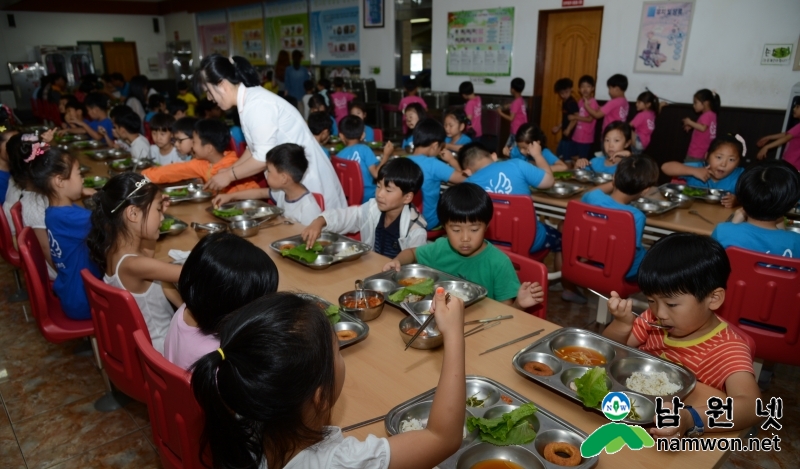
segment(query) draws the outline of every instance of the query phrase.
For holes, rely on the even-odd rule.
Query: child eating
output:
[[[583,158],[578,159],[575,164],[576,168],[580,169],[588,167],[595,172],[601,173],[614,174],[620,161],[625,158],[631,155],[630,149],[631,145],[632,131],[631,126],[624,122],[613,122],[606,127],[603,134],[603,155],[594,157],[590,160]]]
[[[444,122],[445,131],[447,136],[445,140],[445,149],[454,152],[458,152],[461,147],[468,144],[472,141],[470,137],[466,132],[470,122],[463,110],[455,109],[445,113]]]
[[[326,145],[329,143],[331,135],[332,123],[327,112],[313,112],[309,114],[308,123],[308,127],[315,139],[319,144],[327,156],[330,157],[330,152]]]
[[[148,159],[150,155],[150,145],[148,140],[140,132],[142,123],[140,117],[134,112],[122,112],[115,116],[113,120],[114,124],[113,130],[116,136],[130,147],[131,158],[136,161],[140,161]]]
[[[163,166],[173,163],[178,163],[182,161],[173,143],[173,137],[172,128],[175,124],[175,119],[168,114],[162,113],[158,113],[152,117],[150,122],[151,134],[154,144],[150,146],[150,159],[159,165]]]
[[[545,143],[545,137],[542,131],[534,124],[527,123],[520,126],[515,137],[516,145],[512,147],[506,146],[503,149],[504,156],[529,162],[533,159],[532,152],[534,147],[539,148],[543,157],[550,167],[552,171],[564,171],[569,169],[567,165],[547,148],[544,147]]]
[[[357,162],[361,169],[362,178],[364,191],[361,203],[365,203],[374,197],[376,188],[374,180],[377,176],[380,162],[370,147],[362,143],[364,136],[364,124],[360,117],[349,115],[340,120],[340,130],[339,137],[346,147],[338,152],[336,157]]]
[[[86,95],[84,102],[88,116],[92,121],[86,122],[79,120],[72,123],[83,128],[90,137],[95,140],[103,140],[105,135],[111,135],[113,132],[113,124],[108,117],[108,96],[98,92],[92,92]],[[104,131],[100,132],[101,127]]]
[[[374,130],[371,126],[367,125],[366,126],[367,110],[365,103],[361,101],[357,100],[353,100],[349,105],[349,111],[350,115],[356,116],[360,118],[365,122],[364,129],[364,142],[375,142]]]

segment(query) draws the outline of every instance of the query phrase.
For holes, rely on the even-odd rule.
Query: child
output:
[[[330,99],[329,99],[331,83],[327,78],[321,78],[317,83],[317,94],[323,97],[324,102],[326,106],[330,106]]]
[[[635,155],[622,159],[614,175],[610,194],[605,193],[601,187],[585,193],[580,200],[585,203],[611,209],[628,211],[633,214],[636,234],[636,252],[630,268],[625,277],[627,281],[635,281],[640,264],[645,254],[645,250],[642,244],[642,237],[646,219],[645,214],[638,209],[628,205],[634,200],[643,196],[650,188],[656,184],[659,176],[658,167],[654,160],[645,155]]]
[[[414,150],[414,141],[413,134],[415,128],[419,122],[427,118],[427,114],[425,108],[418,103],[411,103],[406,106],[404,113],[404,129],[407,129],[404,139],[402,143],[402,148],[410,152]]]
[[[550,167],[552,171],[564,171],[569,169],[567,165],[547,148],[544,147],[545,143],[545,137],[542,131],[534,124],[527,123],[520,126],[515,137],[516,146],[512,147],[505,146],[503,149],[504,156],[525,161],[529,161],[533,158],[532,153],[535,142],[537,148],[540,149],[542,155]]]
[[[147,168],[141,172],[156,184],[175,182],[195,178],[201,178],[204,183],[221,170],[231,166],[239,160],[235,152],[227,150],[230,140],[230,132],[224,123],[218,120],[204,119],[196,122],[192,136],[192,146],[193,160],[186,162],[176,163],[165,166]],[[258,187],[257,183],[248,178],[231,185],[222,191],[223,193],[234,192]]]
[[[167,109],[168,113],[174,117],[176,121],[182,119],[183,117],[187,117],[188,106],[185,101],[179,100],[175,100],[169,104]]]
[[[195,117],[195,106],[198,101],[196,97],[189,90],[189,85],[185,81],[181,81],[177,83],[178,94],[177,99],[182,101],[186,103],[187,105],[186,115],[190,117]]]
[[[145,122],[149,124],[155,114],[162,113],[167,113],[166,99],[162,95],[158,94],[153,94],[148,97],[148,104],[147,102],[148,111],[145,116]]]
[[[330,152],[327,147],[330,140],[332,125],[329,115],[325,112],[313,112],[309,116],[308,123],[309,128],[315,139],[320,145],[327,156],[330,157]]]
[[[568,117],[570,121],[575,121],[576,125],[572,135],[578,158],[587,159],[589,155],[591,147],[594,141],[595,127],[597,122],[587,109],[598,110],[600,107],[594,97],[595,82],[594,78],[588,75],[584,75],[579,80],[579,90],[581,98],[578,102],[579,112]]]
[[[406,94],[400,101],[398,104],[398,108],[400,112],[405,113],[405,110],[410,104],[415,103],[420,105],[425,110],[427,110],[427,104],[418,94],[418,83],[416,79],[410,79],[405,82],[404,86]]]
[[[130,152],[130,145],[119,136],[117,128],[113,124],[119,117],[125,114],[134,112],[128,105],[120,104],[112,108],[109,113],[108,116],[112,123],[112,131],[109,135],[104,128],[100,128],[99,131],[104,137],[106,145],[112,148],[116,148],[121,149],[127,152]]]
[[[195,117],[202,119],[213,119],[218,120],[222,118],[222,110],[217,104],[212,101],[208,99],[202,98],[195,106]]]
[[[87,134],[87,129],[80,123],[87,125],[91,122],[84,118],[84,106],[73,96],[67,96],[63,98],[65,102],[64,107],[65,108],[64,121],[62,124],[62,129],[57,132],[62,135],[67,134]]]
[[[577,102],[572,95],[573,83],[570,78],[562,78],[557,80],[554,86],[554,90],[562,101],[562,117],[561,124],[554,126],[551,130],[552,134],[562,133],[561,139],[557,148],[556,153],[560,156],[568,158],[578,155],[572,136],[577,122],[569,119],[569,116],[578,114],[580,110]]]
[[[624,96],[628,86],[628,80],[626,76],[621,74],[614,74],[607,81],[608,92],[610,99],[598,110],[584,104],[584,106],[591,117],[595,119],[603,118],[603,122],[602,127],[603,131],[612,123],[618,121],[625,122],[629,111],[629,104]]]
[[[466,102],[464,106],[464,111],[470,123],[470,128],[473,130],[475,139],[482,137],[482,105],[480,96],[476,95],[474,91],[474,87],[471,81],[464,81],[459,86],[459,93]]]
[[[173,284],[178,281],[183,266],[154,259],[152,247],[158,239],[163,216],[162,194],[159,188],[144,176],[131,172],[125,172],[114,177],[92,198],[97,204],[91,215],[91,230],[86,241],[93,261],[97,263],[104,272],[104,282],[109,285],[129,291],[138,305],[147,326],[154,348],[163,354],[163,343],[173,315],[173,306],[182,302],[173,289],[162,290],[162,282]]]
[[[320,215],[321,211],[314,197],[301,182],[308,167],[308,162],[303,147],[295,144],[288,143],[275,146],[267,154],[266,161],[267,167],[266,174],[268,187],[240,191],[233,193],[216,195],[212,205],[217,206],[236,200],[261,199],[271,198],[276,206],[284,210],[284,217],[294,220],[303,225],[308,225]]]
[[[468,144],[472,141],[470,137],[465,132],[470,123],[464,111],[460,109],[456,109],[445,113],[444,122],[445,131],[447,136],[445,140],[445,149],[454,152],[458,152],[461,147]]]
[[[660,110],[660,106],[658,98],[651,91],[645,91],[637,97],[636,105],[637,113],[630,123],[633,131],[633,150],[638,153],[642,152],[648,147],[653,132],[655,128],[655,122],[657,115]]]
[[[336,120],[329,112],[323,96],[318,94],[311,97],[308,102],[309,106],[310,113],[323,112],[327,115],[329,119],[332,123],[331,128],[331,135],[339,135],[338,125]]]
[[[262,86],[267,90],[273,93],[278,93],[279,89],[278,85],[274,79],[274,71],[270,69],[266,73],[264,82]]]
[[[326,210],[303,231],[302,235],[307,245],[313,245],[323,230],[343,234],[359,231],[362,242],[372,246],[374,252],[392,258],[396,257],[402,250],[424,245],[427,241],[426,222],[412,204],[414,196],[422,187],[423,175],[419,166],[404,158],[395,158],[383,165],[378,172],[376,196],[361,206],[352,206],[342,209]]]
[[[498,110],[498,114],[504,119],[510,121],[510,135],[506,146],[513,146],[515,142],[514,137],[520,126],[527,122],[527,110],[524,99],[522,98],[521,94],[525,86],[525,81],[521,78],[517,77],[511,81],[510,90],[513,100],[511,104],[507,105],[508,113],[504,112],[506,105],[502,110]]]
[[[356,116],[360,118],[365,122],[364,129],[364,142],[374,142],[375,140],[374,131],[372,127],[368,125],[366,125],[367,111],[365,103],[359,100],[353,100],[349,105],[349,109],[350,115]]]
[[[674,233],[656,242],[644,258],[638,277],[638,283],[651,308],[637,318],[632,313],[632,300],[622,299],[613,291],[608,302],[608,309],[615,318],[603,333],[605,337],[685,366],[695,374],[697,381],[725,392],[732,400],[733,428],[709,427],[707,420],[713,413],[703,405],[691,409],[687,406],[680,410],[680,427],[674,428],[650,429],[651,433],[660,437],[685,436],[687,431],[695,427],[695,419],[701,419],[706,432],[738,430],[749,428],[761,420],[753,411],[756,401],[761,395],[754,374],[751,352],[744,339],[731,329],[715,313],[726,299],[725,290],[731,269],[726,253],[720,244],[706,236],[687,233]],[[650,327],[647,322],[660,324],[669,328],[663,329]],[[728,420],[718,415],[717,422]]]
[[[114,125],[113,129],[116,136],[130,146],[131,157],[134,161],[138,161],[148,159],[150,155],[150,144],[146,137],[139,133],[142,125],[141,120],[137,114],[133,112],[124,112],[114,118]]]
[[[150,159],[159,165],[163,166],[173,163],[178,163],[182,161],[173,143],[173,137],[172,128],[175,124],[174,118],[168,114],[164,113],[157,113],[150,122],[151,134],[154,144],[150,146]]]
[[[437,211],[447,233],[446,237],[439,238],[434,243],[404,250],[396,257],[384,266],[383,271],[400,270],[401,266],[418,262],[486,287],[490,298],[523,310],[542,302],[543,290],[538,283],[525,282],[521,286],[510,259],[497,248],[484,240],[484,235],[493,214],[493,204],[488,194],[476,184],[463,183],[452,187],[444,192],[438,204]]]
[[[764,137],[756,143],[761,149],[757,155],[758,160],[764,159],[770,149],[779,147],[786,144],[782,158],[783,160],[788,162],[794,166],[800,172],[800,123],[798,123],[784,133],[775,134]],[[792,117],[796,120],[800,119],[800,100],[794,104],[792,111]]]
[[[433,467],[457,451],[462,443],[464,423],[463,410],[451,404],[466,400],[463,325],[463,302],[455,297],[446,303],[444,289],[438,289],[431,308],[436,311],[437,325],[444,338],[443,365],[425,430],[402,433],[388,438],[369,436],[363,442],[351,437],[344,438],[340,428],[329,426],[333,407],[341,393],[345,378],[345,363],[340,352],[336,334],[315,300],[284,292],[267,295],[231,314],[221,327],[219,349],[204,356],[195,364],[192,374],[192,388],[205,416],[204,441],[208,441],[214,464],[219,467],[320,468],[388,468],[391,460],[392,467]]]
[[[662,171],[669,176],[682,177],[689,186],[710,188],[723,190],[730,193],[723,196],[721,200],[722,205],[728,208],[734,207],[736,200],[735,194],[738,179],[744,171],[739,165],[745,154],[744,140],[740,135],[722,134],[713,141],[708,148],[707,161],[682,163],[673,161],[662,164]]]
[[[800,201],[800,174],[787,162],[778,160],[762,163],[745,171],[739,179],[736,186],[736,197],[743,207],[736,212],[732,221],[717,225],[711,236],[722,244],[724,248],[735,246],[764,253],[793,258],[796,254],[800,257],[800,234],[778,228],[783,222],[784,216]]]
[[[696,162],[703,159],[708,152],[710,143],[716,138],[717,132],[717,114],[719,113],[721,104],[719,95],[714,91],[706,89],[701,89],[693,96],[693,105],[694,111],[701,115],[695,123],[690,117],[683,118],[684,129],[687,133],[694,128],[687,153],[687,162]]]
[[[307,80],[303,82],[303,87],[305,91],[305,95],[303,96],[302,101],[303,115],[305,120],[307,121],[309,116],[310,111],[309,104],[309,99],[314,95],[315,87],[315,83],[311,80]]]
[[[173,137],[172,141],[179,156],[182,161],[187,161],[191,159],[192,153],[194,129],[198,121],[198,119],[191,117],[183,117],[183,118],[176,120],[171,129]]]
[[[333,103],[332,105],[336,122],[340,123],[343,118],[348,115],[348,103],[352,101],[357,97],[354,94],[344,91],[344,81],[340,76],[333,79],[334,92],[329,96]]]
[[[0,204],[5,204],[7,194],[11,186],[10,161],[7,149],[7,141],[17,133],[13,130],[7,130],[5,126],[0,126]],[[15,187],[11,192],[16,194],[17,200],[19,200],[19,190]],[[10,221],[10,216],[6,218]]]
[[[228,314],[269,293],[277,291],[279,275],[277,268],[266,252],[247,241],[230,233],[223,232],[211,234],[200,240],[191,252],[183,265],[177,287],[184,302],[173,316],[164,340],[164,357],[175,365],[187,370],[201,357],[216,350],[221,345],[218,336],[220,323]]]
[[[86,97],[84,101],[88,116],[92,122],[74,121],[73,123],[78,126],[83,128],[90,137],[95,140],[103,140],[104,136],[113,134],[113,124],[108,117],[108,96],[98,92],[91,92]],[[99,128],[103,128],[105,132],[101,133]]]
[[[339,137],[346,147],[338,152],[336,156],[343,159],[358,162],[361,168],[362,177],[364,189],[362,204],[375,197],[376,186],[374,180],[377,176],[380,162],[370,147],[362,143],[360,143],[364,136],[364,124],[360,117],[354,116],[347,116],[340,121],[340,132]],[[335,94],[331,97],[336,99]]]
[[[632,130],[629,124],[621,121],[617,121],[610,124],[605,129],[603,135],[603,156],[597,156],[589,160],[581,158],[576,161],[575,167],[581,169],[589,166],[592,171],[602,173],[614,174],[621,159],[631,156],[630,150],[632,134]]]

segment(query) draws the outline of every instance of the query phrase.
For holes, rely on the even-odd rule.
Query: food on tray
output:
[[[544,447],[543,454],[546,460],[554,464],[562,466],[578,466],[581,462],[580,449],[571,444],[562,442],[551,442]]]
[[[131,158],[127,158],[122,160],[112,162],[111,166],[115,168],[118,168],[122,166],[128,166],[132,165],[133,162]]]
[[[107,181],[105,178],[100,178],[88,177],[83,180],[83,186],[87,188],[98,188],[98,189],[103,187]]]
[[[402,279],[398,281],[399,284],[405,287],[406,287],[419,284],[427,281],[432,279],[430,279],[425,277],[407,277],[409,278]]]
[[[662,371],[658,372],[633,372],[631,376],[627,378],[625,384],[627,388],[633,391],[649,395],[658,396],[666,396],[674,394],[680,390],[681,385],[670,382],[666,373]]]
[[[163,222],[162,222],[160,226],[160,230],[161,232],[165,232],[169,231],[172,226],[176,221],[174,218],[165,218]]]
[[[183,188],[179,189],[175,189],[167,190],[166,192],[168,196],[173,197],[184,197],[188,196],[189,192],[187,188]]]
[[[474,465],[469,468],[471,469],[524,469],[523,467],[513,462],[501,459],[492,459],[479,462]]]
[[[573,175],[570,171],[557,171],[552,173],[555,179],[563,180],[568,179]]]
[[[290,249],[281,249],[281,255],[285,257],[287,256],[310,263],[313,263],[317,258],[319,254],[323,249],[323,247],[320,242],[315,242],[311,249],[307,249],[305,243],[298,245],[296,245]]]
[[[469,407],[480,408],[484,407],[485,399],[480,399],[477,397],[478,393],[475,394],[471,396],[469,396],[466,400],[466,406]]]
[[[323,304],[318,304],[324,311],[329,320],[333,325],[337,324],[340,320],[339,309],[337,306],[332,304],[327,306]],[[337,335],[338,337],[338,332]]]
[[[593,408],[597,408],[604,397],[608,394],[609,390],[606,380],[606,370],[601,367],[594,367],[578,378],[574,380],[575,390],[578,396],[586,407]]]
[[[579,365],[594,366],[606,364],[606,358],[601,354],[595,350],[589,348],[577,346],[569,346],[554,350],[556,356],[561,359]]]
[[[433,279],[427,278],[423,278],[421,282],[410,284],[390,295],[389,299],[394,302],[412,301],[412,302],[421,300],[424,297],[433,293],[434,286],[433,285]],[[408,295],[420,297],[418,299],[407,299]],[[410,279],[402,279],[399,283],[403,284],[404,281]]]
[[[363,298],[359,300],[353,299],[345,300],[343,307],[350,309],[356,309],[371,308],[379,306],[382,302],[381,298],[373,297],[368,298]]]
[[[294,244],[288,243],[290,244],[285,244],[280,246],[280,249],[281,251],[293,249],[296,247],[296,244]]]
[[[419,419],[413,418],[409,418],[400,422],[400,433],[404,433],[410,431],[422,430],[426,427]],[[466,427],[464,427],[462,439],[466,438],[467,434]]]
[[[706,194],[706,190],[698,188],[689,187],[685,187],[682,191],[683,194],[688,196],[695,197],[700,197]]]
[[[534,440],[537,435],[532,423],[526,418],[536,413],[537,409],[533,403],[526,403],[518,408],[499,417],[491,419],[472,417],[467,418],[467,430],[470,432],[477,428],[480,430],[480,439],[485,442],[500,446],[516,445],[520,445],[528,443]]]
[[[629,419],[634,420],[642,420],[642,418],[638,412],[635,399],[631,399],[631,403],[630,410],[628,416]]]
[[[433,332],[429,333],[428,330],[423,330],[418,337],[423,338],[430,336],[435,336],[439,335],[438,332]],[[406,328],[405,333],[412,336],[416,334],[418,330],[418,328],[416,327],[411,327],[407,329]]]
[[[233,207],[229,209],[214,209],[213,214],[218,217],[227,218],[245,214],[243,209]]]
[[[345,257],[354,255],[360,253],[361,251],[357,245],[350,245],[345,248],[339,251],[336,255],[338,257]]]
[[[349,330],[340,330],[336,332],[337,338],[341,341],[345,341],[354,339],[357,337],[357,333],[355,331]]]
[[[551,367],[543,363],[539,362],[532,361],[524,364],[523,367],[524,370],[535,375],[544,376],[552,376],[554,373]]]
[[[500,398],[504,403],[508,404],[512,404],[513,401],[511,397],[504,395],[501,394]]]

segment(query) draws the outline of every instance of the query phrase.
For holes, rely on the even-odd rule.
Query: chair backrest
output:
[[[14,240],[11,231],[9,221],[6,216],[5,211],[0,208],[0,256],[15,268],[19,268],[21,266],[21,262],[19,254],[14,244]]]
[[[321,211],[325,211],[325,206],[324,199],[323,195],[319,193],[312,193],[313,196],[319,207]]]
[[[615,290],[623,297],[636,290],[626,292],[626,285],[632,285],[625,281],[625,277],[634,259],[636,242],[635,225],[633,215],[628,211],[603,208],[576,201],[570,201],[567,207],[562,238],[563,255],[562,278],[584,287],[591,288],[606,295]]]
[[[510,259],[517,273],[520,282],[537,282],[542,286],[544,293],[543,302],[525,311],[542,319],[546,319],[548,295],[548,271],[545,265],[525,255],[521,255],[507,251],[505,253]]]
[[[383,140],[383,133],[382,129],[378,128],[373,128],[374,137],[374,141],[378,142],[382,142]]]
[[[533,243],[536,233],[536,218],[532,200],[530,196],[489,193],[494,208],[494,212],[485,235],[486,239],[496,243],[497,247],[505,251],[510,251],[520,255],[527,256]]]
[[[364,185],[359,162],[342,159],[332,155],[331,162],[341,184],[347,201],[349,206],[361,205],[364,192]]]
[[[154,443],[158,450],[164,469],[199,469],[211,466],[209,457],[205,467],[200,458],[200,444],[204,421],[204,414],[194,396],[191,386],[191,374],[166,360],[160,353],[153,348],[146,331],[139,330],[133,333],[141,367]]]
[[[104,369],[112,383],[123,392],[133,398],[142,402],[146,400],[142,371],[137,358],[136,346],[133,340],[133,332],[143,329],[146,339],[150,340],[147,326],[137,304],[130,292],[108,285],[102,280],[96,278],[85,268],[81,273],[89,302],[97,341],[98,353],[104,365]]]
[[[22,215],[22,205],[20,200],[14,204],[10,210],[12,221],[14,225],[15,231],[18,235],[22,230],[25,227]]]
[[[154,141],[152,137],[152,131],[149,123],[147,122],[143,122],[143,127],[145,136],[150,144],[154,144]]]
[[[245,151],[247,148],[247,143],[244,141],[237,146],[235,146],[235,149],[237,156],[241,156]]]
[[[232,137],[234,136],[230,136],[227,150],[231,151],[235,151],[237,150],[237,146],[234,138]]]
[[[758,358],[787,364],[800,365],[800,259],[769,255],[730,246],[726,251],[731,264],[731,274],[728,281],[725,301],[717,313],[728,322],[740,328],[755,340]]]

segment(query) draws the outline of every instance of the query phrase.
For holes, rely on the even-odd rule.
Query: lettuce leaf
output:
[[[233,207],[229,209],[214,209],[213,212],[214,215],[219,217],[226,218],[245,214],[243,209]]]
[[[415,295],[426,296],[432,294],[434,289],[434,280],[429,278],[420,283],[406,287],[389,296],[390,300],[397,303],[403,301],[407,295]]]
[[[331,324],[335,325],[340,321],[339,308],[338,306],[331,304],[324,310],[326,315],[331,323]]]
[[[318,255],[324,248],[319,242],[315,242],[311,249],[306,249],[306,243],[300,244],[290,249],[282,250],[280,251],[282,256],[286,257],[287,256],[304,261],[307,263],[312,263],[317,259]]]
[[[585,406],[591,408],[596,408],[601,404],[602,400],[609,392],[606,381],[606,370],[601,367],[594,367],[587,372],[582,376],[574,381],[577,388],[577,394]]]
[[[536,436],[536,432],[531,423],[526,418],[536,413],[537,409],[533,403],[526,403],[518,408],[497,418],[489,419],[474,417],[467,418],[467,428],[470,433],[478,428],[480,432],[480,437],[482,441],[500,446],[516,445],[520,445],[528,443],[534,440]]]

